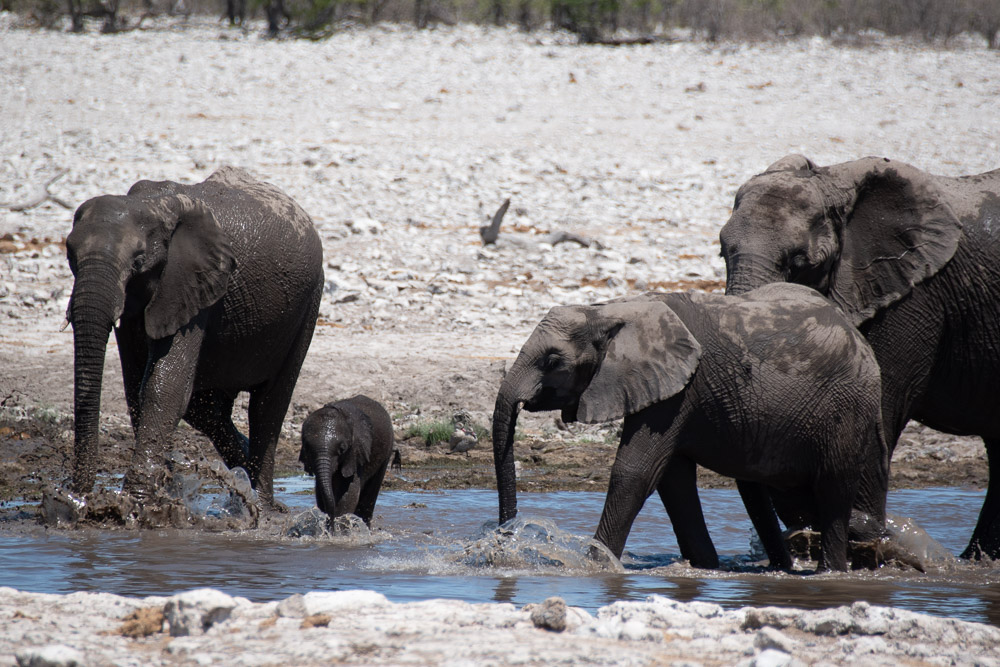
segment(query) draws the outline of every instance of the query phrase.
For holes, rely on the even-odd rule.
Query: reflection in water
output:
[[[163,595],[206,585],[256,600],[273,600],[308,591],[365,588],[381,592],[397,602],[439,598],[524,604],[558,594],[570,604],[592,610],[617,600],[640,600],[654,593],[685,602],[700,600],[731,607],[772,605],[819,609],[861,600],[1000,625],[1000,564],[944,563],[926,574],[886,568],[878,572],[812,575],[756,572],[741,564],[749,550],[750,525],[736,491],[708,489],[701,492],[707,523],[720,553],[730,565],[729,571],[694,570],[679,561],[678,548],[663,507],[651,502],[640,515],[628,540],[624,573],[584,565],[586,549],[601,512],[604,494],[576,492],[520,494],[520,516],[546,528],[534,531],[524,553],[561,553],[560,557],[498,566],[468,561],[469,552],[486,536],[496,508],[495,492],[484,490],[414,493],[386,491],[380,497],[371,533],[353,530],[292,538],[288,533],[313,505],[311,479],[279,480],[279,497],[293,511],[252,532],[47,530],[18,525],[0,532],[0,585],[41,592],[102,591],[134,596]],[[910,517],[953,554],[965,547],[984,494],[955,488],[892,492],[888,510],[899,517]]]

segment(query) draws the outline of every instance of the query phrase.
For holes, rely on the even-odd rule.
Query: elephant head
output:
[[[335,404],[329,404],[310,414],[303,424],[300,458],[306,472],[315,476],[317,507],[331,517],[337,516],[337,505],[334,487],[334,475],[340,477],[337,486],[342,487],[362,476],[370,464],[373,448],[373,430],[370,420],[348,401],[342,401]]]
[[[696,369],[702,348],[672,310],[661,301],[643,298],[588,306],[562,306],[552,308],[527,340],[499,388],[493,418],[493,444],[501,523],[516,517],[516,489],[513,444],[517,417],[521,406],[528,411],[561,410],[563,421],[601,422],[623,417],[676,394],[682,390]]]
[[[124,196],[100,196],[83,203],[75,213],[72,229],[66,241],[68,261],[75,279],[67,316],[74,329],[75,466],[72,486],[79,492],[88,492],[94,484],[101,387],[106,346],[110,332],[120,318],[142,318],[146,336],[155,340],[173,335],[203,309],[222,298],[235,263],[229,241],[210,210],[202,203],[179,193],[147,197],[131,194]]]
[[[803,156],[790,154],[744,184],[737,193],[733,213],[719,235],[727,268],[727,294],[741,294],[770,282],[793,282],[813,287],[835,301],[857,326],[882,309],[907,295],[915,285],[939,271],[955,254],[963,226],[948,204],[933,177],[909,165],[880,158],[869,158],[827,167],[818,167]]]

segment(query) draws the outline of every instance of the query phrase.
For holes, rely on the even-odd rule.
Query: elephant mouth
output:
[[[530,412],[537,412],[557,410],[561,411],[561,420],[566,423],[577,421],[578,403],[575,397],[570,398],[559,396],[557,392],[551,392],[545,392],[535,399],[524,403],[524,409]]]

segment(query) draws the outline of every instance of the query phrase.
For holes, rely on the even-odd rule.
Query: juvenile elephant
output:
[[[394,438],[390,416],[379,403],[362,394],[348,399],[329,403],[310,414],[303,424],[300,458],[308,474],[316,476],[316,506],[332,518],[348,514],[354,514],[370,524],[377,498],[394,449]]]
[[[75,389],[75,457],[72,486],[80,493],[90,492],[95,481],[102,376],[108,335],[113,328],[121,361],[125,395],[137,443],[124,480],[124,490],[138,497],[149,497],[162,470],[164,450],[180,417],[209,437],[228,467],[243,466],[263,502],[272,502],[274,454],[283,419],[313,333],[324,282],[321,243],[309,216],[283,192],[237,168],[222,168],[200,184],[139,181],[123,196],[102,195],[79,206],[66,244],[68,259],[75,280],[67,316],[74,329]],[[241,390],[249,391],[249,440],[238,431],[230,418],[235,398]]]
[[[933,175],[901,162],[872,157],[821,168],[799,155],[789,155],[739,188],[731,218],[721,230],[722,253],[727,265],[727,294],[739,295],[770,282],[788,281],[814,287],[835,302],[867,338],[879,363],[882,380],[882,413],[890,456],[905,425],[912,418],[938,430],[957,435],[979,435],[985,440],[991,480],[977,524],[963,558],[1000,558],[1000,260],[1000,170],[954,178]]]
[[[718,558],[704,523],[696,486],[696,463],[737,480],[740,492],[773,566],[787,568],[792,564],[768,495],[772,488],[798,503],[822,533],[820,569],[846,570],[848,525],[853,503],[877,532],[884,525],[888,464],[879,413],[880,385],[876,360],[862,337],[839,311],[813,290],[793,285],[772,285],[736,298],[712,294],[660,294],[590,306],[554,307],[533,331],[499,388],[494,414],[493,435],[501,524],[516,515],[513,437],[519,405],[530,411],[561,409],[563,421],[601,422],[624,416],[623,433],[610,478],[606,500],[595,538],[620,557],[633,521],[649,495],[657,491],[671,519],[683,557],[698,567],[718,567]]]

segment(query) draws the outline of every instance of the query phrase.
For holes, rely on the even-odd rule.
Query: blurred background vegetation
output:
[[[103,31],[111,33],[142,27],[143,21],[155,16],[213,15],[234,26],[246,26],[249,20],[266,19],[269,35],[319,39],[347,26],[383,22],[411,23],[421,28],[460,22],[518,26],[521,30],[567,30],[577,35],[581,42],[619,44],[667,39],[679,30],[708,41],[733,40],[758,40],[788,36],[819,35],[850,40],[874,31],[893,36],[912,36],[932,42],[943,42],[963,33],[980,35],[992,50],[1000,47],[1000,0],[0,0],[0,9],[14,12],[45,28],[83,30],[88,21],[99,21]]]

